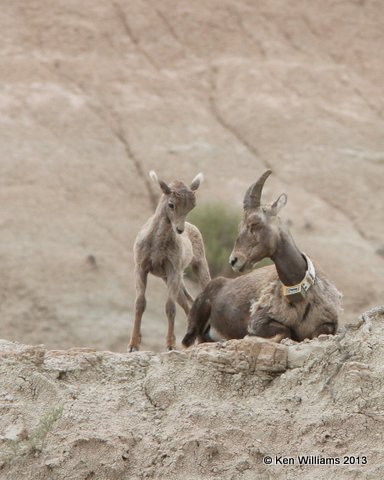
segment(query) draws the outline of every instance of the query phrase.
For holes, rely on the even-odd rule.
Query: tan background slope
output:
[[[200,170],[207,178],[198,193],[198,205],[218,200],[240,209],[244,189],[267,167],[275,172],[264,189],[265,200],[271,201],[284,190],[290,199],[283,218],[291,221],[291,230],[299,246],[322,264],[344,295],[344,321],[381,301],[384,279],[383,239],[384,121],[384,66],[381,55],[384,38],[384,7],[380,1],[315,2],[249,1],[114,1],[85,2],[2,1],[0,56],[0,181],[1,337],[32,343],[44,343],[50,348],[86,345],[103,349],[124,350],[127,343],[134,295],[132,245],[138,229],[152,211],[151,197],[155,192],[148,181],[147,171],[153,168],[166,180],[178,177],[188,182]],[[145,348],[162,348],[165,325],[163,301],[164,290],[158,281],[150,281],[149,305],[143,324]],[[179,340],[186,324],[181,312],[178,319]]]

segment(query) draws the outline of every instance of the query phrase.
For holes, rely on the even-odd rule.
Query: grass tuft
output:
[[[187,220],[197,226],[202,234],[205,246],[206,256],[210,269],[212,278],[220,275],[233,276],[233,272],[228,263],[230,254],[232,250],[237,234],[238,226],[240,219],[240,215],[231,209],[221,204],[216,203],[199,207],[191,212]]]
[[[40,420],[36,427],[27,437],[22,439],[12,440],[8,443],[6,450],[7,451],[0,456],[0,463],[9,463],[20,457],[26,456],[30,454],[39,452],[44,448],[46,437],[53,428],[53,424],[61,418],[63,411],[63,406],[57,406],[48,411]]]

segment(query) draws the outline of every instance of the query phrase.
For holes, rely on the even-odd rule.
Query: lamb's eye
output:
[[[250,233],[253,234],[257,233],[258,228],[258,224],[254,223],[252,224],[250,224],[248,228],[249,228]]]
[[[169,202],[168,205],[171,210],[174,210],[175,209],[175,205],[171,202]]]

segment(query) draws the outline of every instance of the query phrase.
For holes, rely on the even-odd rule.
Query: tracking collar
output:
[[[283,294],[286,299],[289,303],[295,303],[305,298],[306,293],[315,282],[316,274],[314,266],[309,257],[304,254],[302,254],[305,259],[307,263],[307,269],[305,275],[303,279],[299,284],[292,286],[287,286],[283,284],[282,289]]]

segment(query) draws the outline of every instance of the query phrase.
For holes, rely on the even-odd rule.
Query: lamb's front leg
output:
[[[138,350],[141,339],[141,320],[146,306],[146,302],[145,293],[146,289],[148,272],[145,271],[139,267],[136,267],[135,271],[136,289],[135,307],[134,321],[130,339],[128,347],[128,352],[133,352]]]
[[[166,347],[169,351],[174,349],[176,340],[174,333],[174,328],[176,312],[176,301],[180,298],[181,288],[181,278],[178,274],[177,276],[171,273],[167,275],[167,280],[168,296],[166,304],[166,313],[168,321],[168,326],[166,340]]]

